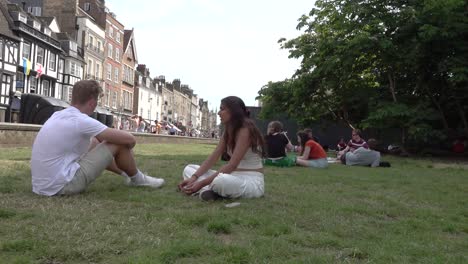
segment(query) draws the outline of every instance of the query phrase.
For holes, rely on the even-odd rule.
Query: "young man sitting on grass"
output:
[[[147,186],[156,188],[164,185],[164,180],[147,176],[137,169],[132,149],[136,143],[134,136],[128,132],[109,128],[89,116],[93,113],[97,105],[99,96],[103,93],[99,83],[93,80],[84,80],[76,83],[73,88],[71,106],[63,110],[54,113],[41,128],[33,144],[31,162],[32,184],[33,192],[44,196],[63,195],[70,195],[82,192],[90,184],[106,169],[126,177],[128,186]]]

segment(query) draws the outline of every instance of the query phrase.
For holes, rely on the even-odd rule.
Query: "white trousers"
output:
[[[252,171],[235,171],[230,174],[221,173],[217,175],[210,185],[203,187],[199,192],[210,189],[222,196],[228,198],[255,198],[263,196],[264,192],[264,177],[263,173]],[[191,164],[185,167],[183,173],[183,178],[186,179],[190,178],[200,166]],[[198,181],[202,180],[214,174],[216,171],[212,170],[208,170],[205,174],[201,175],[197,180]]]

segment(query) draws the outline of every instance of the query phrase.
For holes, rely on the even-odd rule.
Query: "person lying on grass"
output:
[[[180,190],[189,195],[199,195],[202,200],[214,200],[222,198],[254,198],[263,196],[264,192],[264,180],[262,158],[264,153],[263,148],[264,144],[262,135],[254,123],[249,117],[249,112],[246,108],[244,102],[239,98],[232,95],[221,100],[220,109],[218,113],[222,124],[225,126],[225,130],[216,148],[210,156],[203,162],[201,166],[190,164],[185,167],[183,173],[183,181],[177,186]],[[228,153],[230,157],[229,161],[217,171],[211,169],[220,158],[224,152]]]
[[[109,128],[90,116],[96,108],[102,89],[97,81],[91,80],[84,80],[76,83],[73,87],[71,106],[63,110],[54,113],[43,125],[35,139],[32,149],[31,168],[33,192],[40,195],[50,196],[57,195],[70,195],[82,192],[106,169],[126,177],[127,184],[131,186],[147,186],[156,188],[164,185],[164,180],[147,176],[137,169],[132,149],[134,148],[136,141],[133,135],[125,131]]]

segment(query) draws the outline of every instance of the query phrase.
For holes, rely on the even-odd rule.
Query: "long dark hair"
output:
[[[250,117],[250,113],[247,109],[243,101],[239,97],[233,96],[229,96],[221,99],[221,105],[222,105],[229,110],[231,117],[229,122],[225,124],[225,130],[223,134],[223,138],[226,144],[226,148],[234,150],[236,143],[235,141],[240,128],[245,127],[248,129],[250,136],[251,144],[251,148],[253,152],[264,156],[264,142],[261,133],[253,121]]]
[[[308,133],[304,131],[299,131],[297,134],[297,135],[300,139],[301,143],[300,141],[301,147],[301,151],[300,155],[304,155],[303,154],[305,147],[306,142],[310,140],[311,139]]]

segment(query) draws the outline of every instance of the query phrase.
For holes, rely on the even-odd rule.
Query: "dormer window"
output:
[[[34,20],[33,23],[33,28],[37,29],[38,30],[42,29],[41,28],[41,24],[39,22]]]
[[[71,42],[70,40],[70,44],[69,47],[70,45],[70,50],[73,51],[77,52],[77,43],[75,42]]]
[[[91,4],[88,2],[87,1],[84,5],[84,10],[86,11],[90,11],[91,7]]]
[[[22,13],[18,13],[18,20],[24,23],[27,23],[27,17],[26,15]]]
[[[44,28],[44,32],[46,35],[51,36],[51,30],[48,28]]]

